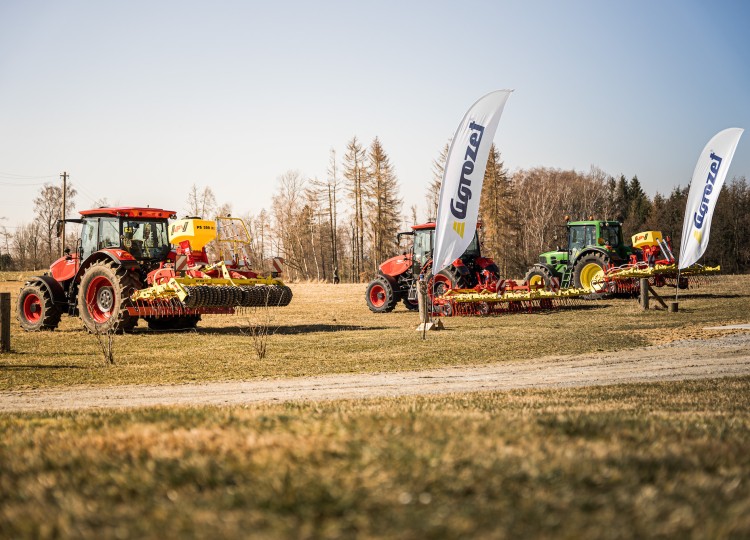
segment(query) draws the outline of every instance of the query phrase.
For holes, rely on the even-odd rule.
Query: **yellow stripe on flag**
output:
[[[465,224],[464,222],[454,221],[453,226],[453,228],[458,235],[462,238],[463,238],[465,229]]]

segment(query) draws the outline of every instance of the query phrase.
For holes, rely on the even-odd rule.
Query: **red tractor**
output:
[[[375,313],[391,312],[401,300],[409,310],[418,310],[417,293],[417,284],[420,274],[426,275],[430,273],[434,243],[435,222],[412,226],[412,231],[401,232],[397,236],[397,244],[401,242],[402,237],[409,236],[413,239],[409,250],[387,260],[379,266],[378,276],[368,284],[366,292],[366,301],[370,310]],[[473,288],[477,287],[493,289],[499,278],[498,268],[492,259],[482,257],[478,236],[476,231],[472,242],[460,258],[431,278],[431,294],[438,297],[450,288]]]
[[[17,317],[23,329],[28,331],[55,330],[64,314],[80,317],[85,327],[93,333],[131,332],[142,317],[152,329],[194,328],[203,314],[234,313],[235,307],[283,306],[291,302],[291,291],[275,276],[263,277],[252,271],[246,256],[240,257],[238,246],[234,243],[232,260],[210,263],[204,245],[213,240],[222,241],[217,231],[223,221],[237,218],[217,218],[217,222],[186,218],[170,225],[168,220],[176,217],[174,211],[151,208],[119,207],[80,211],[82,218],[64,220],[83,225],[74,254],[67,248],[65,256],[52,263],[49,273],[29,279],[21,290],[17,310]]]

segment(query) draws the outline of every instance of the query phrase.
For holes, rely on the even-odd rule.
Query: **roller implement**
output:
[[[232,314],[239,308],[289,305],[293,293],[279,278],[279,273],[263,276],[252,270],[249,257],[250,236],[242,219],[221,216],[214,221],[191,218],[168,222],[176,217],[172,210],[134,207],[112,207],[81,211],[81,218],[65,221],[81,224],[81,236],[73,253],[67,248],[65,256],[52,263],[49,273],[29,279],[21,290],[17,310],[17,319],[26,331],[55,330],[64,314],[80,317],[85,327],[95,333],[132,331],[142,317],[151,329],[194,328],[204,314]]]
[[[552,290],[546,290],[541,282],[529,283],[500,279],[498,267],[493,260],[482,255],[477,231],[465,252],[449,266],[436,274],[432,274],[432,252],[434,245],[435,222],[413,226],[411,231],[399,233],[397,241],[405,236],[411,238],[412,242],[407,251],[382,263],[379,268],[379,275],[368,284],[365,297],[369,309],[376,313],[391,312],[401,300],[408,309],[417,309],[417,282],[422,275],[426,280],[433,315],[446,316],[488,315],[553,309],[577,305],[581,296],[589,292],[580,288],[559,289],[559,281],[552,280]]]

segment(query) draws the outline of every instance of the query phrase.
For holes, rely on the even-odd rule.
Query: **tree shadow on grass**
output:
[[[385,330],[389,327],[371,327],[359,325],[315,324],[309,324],[305,325],[269,325],[270,333],[277,335],[293,335],[317,333],[347,332],[350,331],[368,331]],[[246,331],[249,325],[234,325],[223,327],[203,327],[199,326],[193,329],[179,329],[154,331],[145,328],[141,329],[137,329],[135,333],[141,334],[186,333],[194,333],[198,335],[236,335]]]
[[[10,371],[33,370],[60,369],[89,369],[90,366],[75,365],[69,364],[35,365],[25,364],[8,365],[0,363],[0,371]]]
[[[749,296],[745,294],[731,293],[720,294],[710,293],[680,293],[678,299],[682,300],[699,299],[697,298],[706,299],[725,299],[746,298]],[[660,296],[665,297],[669,297],[666,295],[660,294]],[[675,295],[673,293],[669,296],[673,297]]]

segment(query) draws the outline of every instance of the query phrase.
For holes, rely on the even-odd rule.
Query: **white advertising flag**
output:
[[[478,100],[468,111],[461,122],[452,141],[445,164],[438,209],[435,234],[435,247],[433,253],[433,275],[437,273],[462,255],[472,240],[476,229],[481,191],[490,150],[504,106],[512,90],[500,90],[489,93]]]
[[[744,130],[740,128],[730,128],[720,132],[713,137],[705,147],[697,163],[691,182],[684,218],[678,269],[685,269],[699,260],[704,253],[708,245],[712,215],[721,189],[740,138]]]

